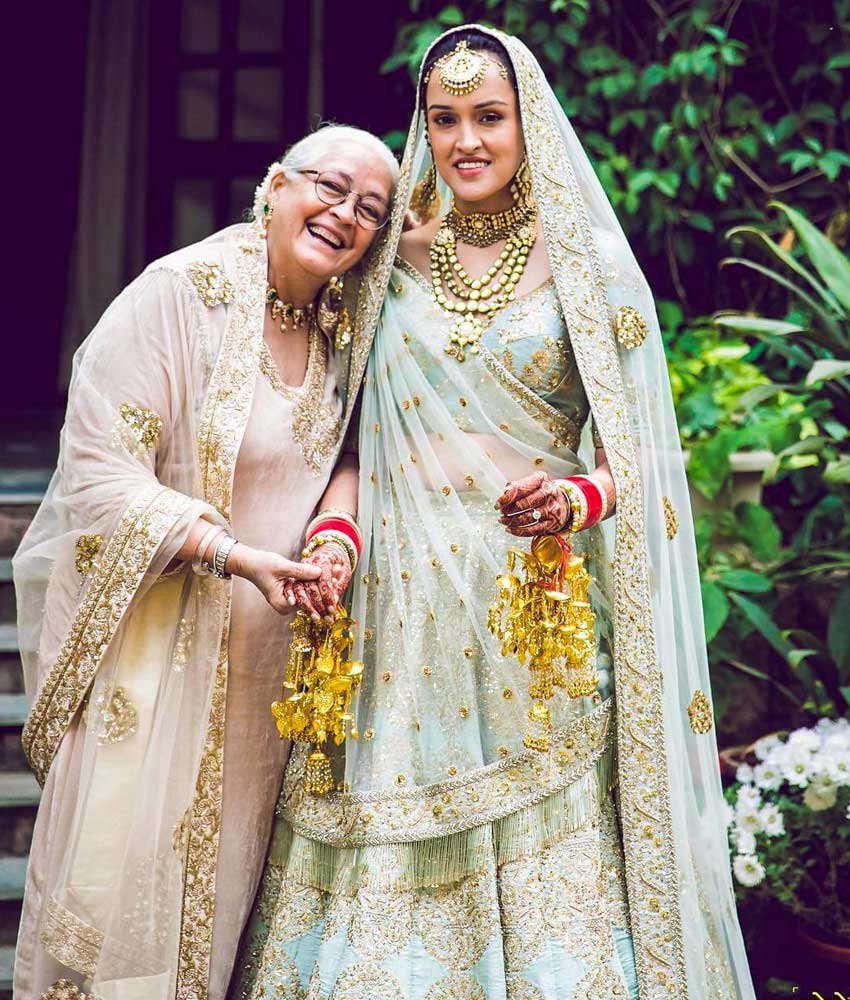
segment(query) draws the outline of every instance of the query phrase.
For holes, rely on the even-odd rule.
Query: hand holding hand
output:
[[[512,534],[518,537],[529,537],[546,534],[553,534],[564,529],[570,517],[571,512],[568,500],[562,491],[550,478],[547,473],[539,472],[509,483],[496,503],[496,509],[501,511],[500,523]]]
[[[309,614],[316,620],[321,617],[329,618],[336,609],[352,575],[349,558],[344,548],[336,542],[327,542],[315,549],[305,561],[303,565],[317,568],[321,571],[319,577],[313,580],[306,581],[292,580],[285,586],[285,595],[290,604]]]
[[[318,579],[322,574],[319,567],[305,563],[294,562],[274,552],[257,549],[238,543],[227,558],[227,571],[247,579],[259,589],[271,607],[280,614],[289,613],[294,603],[289,600],[286,593],[286,587],[294,581],[310,581]]]

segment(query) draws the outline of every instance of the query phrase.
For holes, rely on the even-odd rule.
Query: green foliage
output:
[[[522,37],[533,51],[575,127],[658,295],[677,297],[691,313],[708,312],[716,305],[715,266],[723,252],[722,231],[742,219],[763,221],[768,200],[793,192],[795,202],[816,220],[831,217],[846,207],[846,183],[850,170],[850,101],[846,97],[850,75],[850,0],[813,5],[803,0],[751,0],[746,4],[730,4],[724,0],[698,0],[690,4],[659,0],[638,8],[605,0],[474,0],[460,7],[430,0],[408,0],[408,10],[400,14],[395,49],[384,65],[385,72],[406,70],[413,80],[426,47],[448,26],[473,21],[491,24]],[[400,109],[398,128],[406,127],[406,110]]]

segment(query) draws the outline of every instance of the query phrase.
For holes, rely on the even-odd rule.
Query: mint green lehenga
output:
[[[286,771],[270,852],[230,993],[233,1000],[643,1000],[753,1000],[731,892],[714,737],[686,711],[697,692],[709,692],[686,488],[659,336],[648,291],[596,180],[534,59],[518,40],[497,33],[516,69],[529,163],[553,277],[494,317],[478,353],[459,362],[445,353],[451,319],[434,301],[428,281],[394,254],[410,189],[428,165],[420,112],[411,126],[393,224],[365,270],[360,298],[385,296],[366,372],[360,422],[362,560],[351,594],[365,672],[355,712],[360,738],[335,751],[334,770],[342,790],[318,799],[303,792],[304,750],[296,748]],[[617,488],[616,517],[574,540],[588,556],[599,645],[600,689],[591,697],[571,700],[561,691],[549,703],[555,732],[548,754],[523,748],[529,699],[526,669],[502,653],[487,627],[487,614],[509,547],[519,543],[501,528],[493,504],[507,482],[538,468],[558,477],[585,470],[594,457],[594,439],[605,447]],[[617,346],[610,319],[625,304],[645,315],[650,333],[641,345]]]

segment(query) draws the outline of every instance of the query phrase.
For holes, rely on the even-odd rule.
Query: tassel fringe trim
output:
[[[597,824],[603,798],[609,794],[615,783],[613,748],[610,743],[594,767],[568,786],[540,801],[493,822],[441,837],[413,842],[351,848],[340,848],[296,834],[284,819],[278,819],[269,858],[269,864],[285,871],[287,880],[334,894],[354,895],[362,888],[403,891],[443,886],[540,852],[578,831]]]

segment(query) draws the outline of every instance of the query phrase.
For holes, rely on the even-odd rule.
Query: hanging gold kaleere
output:
[[[271,705],[280,737],[315,746],[308,758],[304,781],[307,794],[321,797],[334,789],[334,782],[329,759],[322,748],[330,738],[339,746],[349,737],[359,739],[351,709],[352,698],[362,679],[363,663],[347,658],[354,641],[353,628],[355,622],[339,609],[333,623],[317,622],[303,612],[298,613],[290,626],[293,633],[281,699]]]
[[[547,752],[552,724],[546,701],[553,697],[555,688],[566,688],[569,698],[592,696],[599,682],[596,663],[595,617],[588,598],[588,589],[592,580],[584,565],[584,557],[573,552],[568,535],[540,535],[533,540],[529,554],[513,548],[509,550],[507,572],[497,578],[498,593],[488,615],[488,629],[502,642],[502,656],[515,655],[521,664],[527,664],[530,672],[529,694],[534,700],[528,712],[529,727],[524,738],[526,748]]]

